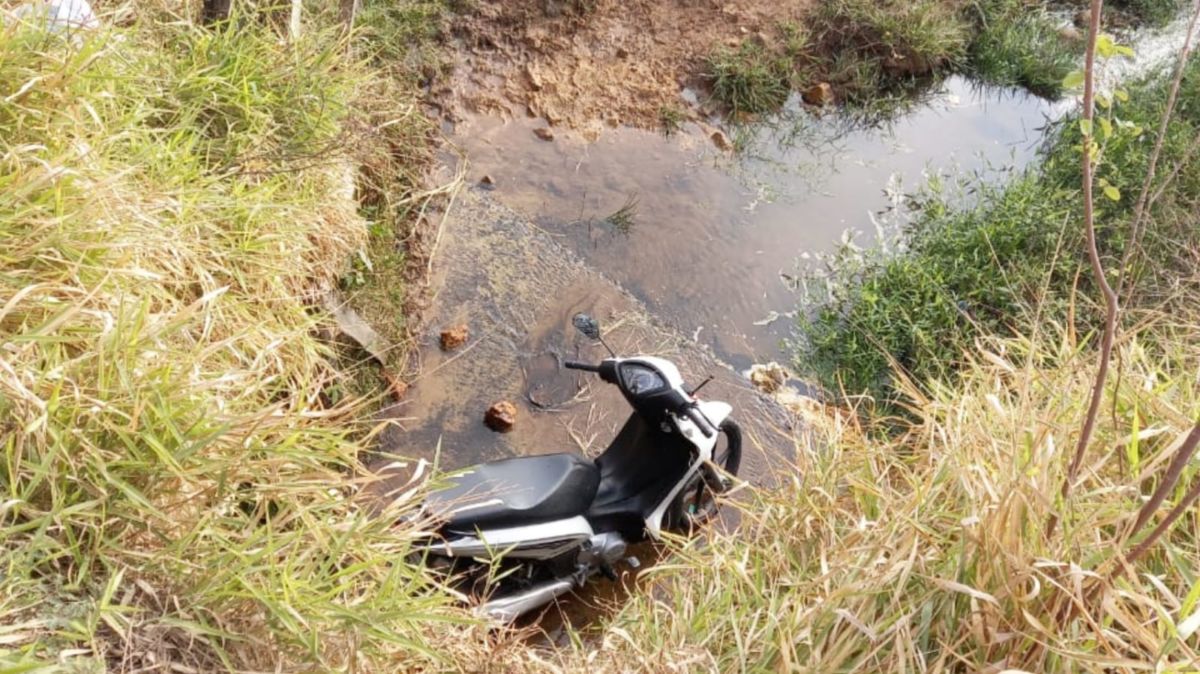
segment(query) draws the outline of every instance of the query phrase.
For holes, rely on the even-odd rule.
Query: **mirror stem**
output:
[[[597,339],[604,347],[610,354],[613,358],[617,357],[615,353],[603,339],[603,338],[597,335]]]

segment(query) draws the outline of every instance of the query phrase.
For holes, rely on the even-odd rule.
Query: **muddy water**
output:
[[[1010,90],[984,89],[959,78],[951,78],[924,103],[885,126],[862,126],[837,115],[812,116],[793,103],[785,114],[736,139],[746,146],[738,161],[716,147],[705,131],[693,126],[672,136],[626,128],[606,130],[595,143],[559,130],[553,142],[540,139],[531,131],[543,123],[527,119],[469,118],[458,125],[453,136],[469,160],[471,181],[488,174],[496,184],[491,196],[533,219],[544,231],[630,291],[679,333],[692,336],[741,369],[756,361],[781,359],[780,343],[789,333],[796,297],[788,282],[800,259],[831,251],[849,230],[864,245],[875,235],[871,214],[889,207],[888,187],[898,185],[910,191],[925,183],[927,172],[976,171],[988,166],[1021,166],[1034,156],[1040,129],[1057,110],[1043,100]],[[614,224],[605,218],[629,203],[636,203],[632,222]]]
[[[594,375],[561,369],[563,358],[598,362],[606,352],[571,329],[571,317],[581,311],[594,315],[604,323],[607,343],[623,354],[648,353],[673,359],[691,384],[714,375],[703,395],[732,403],[750,439],[744,456],[745,474],[766,477],[768,463],[788,459],[792,428],[771,402],[751,388],[740,375],[691,340],[656,321],[643,304],[519,214],[507,208],[476,187],[459,195],[446,222],[434,264],[436,295],[426,316],[429,327],[420,370],[406,399],[386,411],[395,424],[380,437],[384,450],[410,457],[438,458],[442,468],[457,468],[480,460],[567,451],[596,456],[604,449],[631,412],[615,387],[600,382]],[[486,408],[499,400],[512,401],[518,408],[516,427],[508,434],[493,433],[481,422]],[[466,323],[471,333],[467,344],[447,353],[437,348],[436,338],[439,327]]]

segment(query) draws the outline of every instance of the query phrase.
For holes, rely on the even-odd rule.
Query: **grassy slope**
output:
[[[766,113],[779,109],[793,89],[803,89],[821,80],[831,83],[837,99],[869,114],[887,114],[936,77],[960,71],[985,84],[1020,87],[1052,100],[1062,95],[1062,81],[1082,56],[1082,40],[1059,28],[1073,5],[1032,0],[823,0],[814,4],[803,26],[784,24],[744,41],[737,49],[718,47],[708,59],[707,72],[715,101],[734,113]],[[1182,4],[1179,0],[1133,0],[1117,4],[1109,13],[1112,19],[1126,25],[1161,24],[1175,16]]]
[[[918,402],[909,431],[894,441],[868,440],[847,418],[797,445],[796,475],[775,492],[752,491],[744,498],[742,529],[685,545],[651,573],[647,588],[634,596],[600,637],[613,671],[973,672],[1002,670],[1040,672],[1187,671],[1200,655],[1194,636],[1177,631],[1200,607],[1200,554],[1194,509],[1156,550],[1126,573],[1117,554],[1141,538],[1126,532],[1142,500],[1162,474],[1170,450],[1184,437],[1200,410],[1195,327],[1160,324],[1126,343],[1122,356],[1127,370],[1113,391],[1089,456],[1087,476],[1067,509],[1055,500],[1090,386],[1091,349],[1073,343],[1064,332],[986,344],[955,382],[934,387],[932,395],[907,387]],[[1065,511],[1066,520],[1052,540],[1042,536],[1049,515]],[[1167,356],[1153,356],[1166,342],[1175,346]]]
[[[929,332],[928,339],[954,341],[955,371],[922,364],[920,379],[897,378],[890,389],[907,409],[904,420],[888,420],[888,434],[859,426],[864,416],[834,411],[796,443],[796,471],[775,491],[748,490],[743,497],[741,529],[679,545],[671,560],[651,571],[646,584],[598,637],[613,671],[986,672],[1191,671],[1200,657],[1196,634],[1200,621],[1200,517],[1193,507],[1136,565],[1122,559],[1200,476],[1190,469],[1147,527],[1130,530],[1137,511],[1164,475],[1172,454],[1200,417],[1200,347],[1195,216],[1200,189],[1194,158],[1155,210],[1145,258],[1138,263],[1140,306],[1132,311],[1119,350],[1120,376],[1111,377],[1099,425],[1070,504],[1057,496],[1092,383],[1095,352],[1087,335],[1073,330],[1057,302],[1069,295],[1075,269],[1049,277],[1046,267],[1078,198],[1073,157],[1079,129],[1071,122],[1061,129],[1047,165],[986,196],[977,209],[953,209],[940,202],[918,224],[909,256],[874,261],[852,270],[861,275],[848,311],[888,312],[876,322],[840,329],[862,338],[863,350],[914,334],[913,317],[957,324],[957,309],[937,314],[944,295],[926,284],[961,278],[973,301],[1009,301],[1033,287],[1044,294],[1020,301],[1043,312],[1034,323],[1026,313],[1009,315],[1004,339],[976,331],[974,344],[956,332]],[[1136,185],[1151,143],[1134,132],[1107,140],[1099,175],[1118,185]],[[1165,165],[1171,166],[1195,139],[1199,93],[1194,69],[1167,144]],[[1130,89],[1131,102],[1114,110],[1122,118],[1151,126],[1163,101],[1164,83],[1151,81]],[[1118,250],[1131,196],[1101,205],[1108,250]],[[1054,537],[1044,535],[1048,520],[1063,517]],[[587,655],[577,652],[562,659],[569,668]],[[894,375],[884,358],[871,372]],[[1073,239],[1062,250],[1078,250]]]
[[[831,390],[867,392],[884,399],[890,396],[893,361],[920,380],[950,372],[979,335],[1023,333],[1041,321],[1072,322],[1084,332],[1095,327],[1096,308],[1088,302],[1089,274],[1081,249],[1078,151],[1079,129],[1070,119],[1054,131],[1043,163],[1000,188],[981,187],[974,207],[954,207],[952,199],[936,193],[924,200],[916,217],[903,235],[908,251],[900,257],[846,250],[834,260],[828,283],[818,280],[811,284],[816,309],[802,321],[803,340],[796,362]],[[1101,197],[1098,221],[1102,247],[1112,269],[1124,247],[1129,214],[1141,183],[1166,93],[1163,80],[1149,80],[1130,87],[1128,102],[1117,102],[1100,116],[1111,118],[1112,137],[1104,141],[1104,154],[1096,177],[1127,193],[1116,202]],[[1198,234],[1190,217],[1200,188],[1200,164],[1192,159],[1156,204],[1144,244],[1145,251],[1129,272],[1151,292],[1188,264],[1187,251],[1198,243]],[[1162,166],[1174,166],[1200,131],[1200,62],[1193,58],[1180,98],[1178,113],[1169,128]]]
[[[346,56],[345,44],[317,18],[307,19],[305,39],[290,45],[266,20],[240,20],[236,26],[204,31],[162,9],[145,7],[134,24],[93,34],[77,44],[14,24],[0,26],[0,295],[0,657],[0,668],[41,661],[95,661],[120,671],[169,661],[201,671],[220,669],[316,669],[389,662],[393,668],[451,662],[466,642],[450,640],[459,617],[404,559],[408,536],[388,526],[395,511],[371,518],[354,497],[366,485],[357,458],[362,447],[354,400],[332,403],[325,394],[344,382],[329,347],[315,337],[327,320],[311,306],[318,285],[335,283],[369,232],[354,200],[355,163],[386,169],[391,156],[378,156],[381,135],[396,143],[419,116],[412,90],[382,81]]]

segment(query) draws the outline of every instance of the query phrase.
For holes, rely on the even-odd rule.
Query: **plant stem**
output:
[[[1105,323],[1101,346],[1100,360],[1095,377],[1090,403],[1082,425],[1076,448],[1061,489],[1062,502],[1065,507],[1094,430],[1107,378],[1119,309],[1116,295],[1107,280],[1097,244],[1094,218],[1092,134],[1090,130],[1084,136],[1081,162],[1083,178],[1084,224],[1087,241],[1087,251],[1093,274],[1102,292],[1106,307]],[[1095,57],[1103,0],[1092,0],[1085,64],[1085,76],[1082,118],[1090,128],[1094,115]],[[1053,536],[1058,520],[1057,514],[1052,516],[1047,525],[1047,537]]]
[[[1127,560],[1132,563],[1142,556],[1166,532],[1183,513],[1187,511],[1200,495],[1200,479],[1196,479],[1189,490],[1179,502],[1174,505],[1162,522],[1142,541],[1127,555]],[[1178,455],[1185,453],[1185,448],[1189,456],[1195,449],[1196,442],[1200,442],[1200,423],[1196,424]],[[1172,461],[1172,468],[1176,462]],[[1139,521],[1143,518],[1139,517]]]

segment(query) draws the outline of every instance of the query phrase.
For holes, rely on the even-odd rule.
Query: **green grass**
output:
[[[893,362],[920,381],[941,376],[956,368],[977,337],[990,335],[1031,334],[1042,322],[1075,322],[1083,335],[1096,326],[1097,308],[1090,303],[1090,276],[1081,253],[1080,204],[1078,159],[1079,129],[1069,118],[1053,132],[1042,163],[1003,187],[975,186],[974,205],[964,205],[952,196],[932,190],[919,202],[920,209],[901,237],[906,252],[899,255],[845,248],[829,261],[828,268],[810,278],[807,311],[800,322],[801,338],[795,366],[817,378],[827,389],[855,394],[867,392],[884,401],[894,397]],[[1114,136],[1105,141],[1098,177],[1126,192],[1117,203],[1100,197],[1098,223],[1103,250],[1112,269],[1125,244],[1128,214],[1140,185],[1152,143],[1134,128],[1155,129],[1165,97],[1165,83],[1152,79],[1129,88],[1130,100],[1101,115],[1114,118]],[[1197,243],[1197,232],[1188,219],[1200,191],[1200,170],[1194,157],[1156,206],[1141,256],[1129,274],[1151,294],[1165,275],[1187,264],[1188,249]],[[1200,131],[1200,66],[1193,60],[1165,146],[1163,165],[1172,166]]]
[[[881,91],[904,87],[913,82],[956,67],[964,61],[971,34],[970,25],[954,5],[938,0],[870,2],[866,0],[827,0],[818,5],[810,20],[816,50],[826,61],[824,70],[828,72],[831,82],[848,102],[865,101]]]
[[[631,233],[637,224],[638,212],[638,196],[635,194],[628,197],[625,203],[617,210],[603,219],[604,223],[613,228],[617,232],[627,236]]]
[[[1158,26],[1164,25],[1177,16],[1183,8],[1187,6],[1186,0],[1114,0],[1111,7],[1124,16],[1118,16],[1117,19],[1129,23],[1139,23]]]
[[[819,81],[828,81],[851,110],[867,119],[884,118],[899,111],[941,76],[960,71],[987,83],[1024,88],[1043,97],[1058,98],[1063,77],[1076,66],[1082,47],[1059,34],[1058,21],[1041,2],[1022,0],[982,0],[966,4],[934,0],[872,2],[868,0],[822,0],[809,14],[802,29],[796,23],[780,23],[770,34],[746,40],[736,49],[720,47],[709,57],[706,69],[714,99],[736,117],[741,113],[757,114],[779,110],[793,88],[807,86]]]
[[[782,106],[791,92],[790,78],[792,74],[792,66],[786,58],[756,41],[745,41],[736,49],[720,48],[709,57],[707,70],[711,85],[713,97],[736,116],[740,113],[757,114],[774,111]]]
[[[978,30],[968,49],[966,71],[979,80],[994,85],[1021,87],[1045,98],[1056,99],[1061,95],[1063,78],[1076,67],[1082,48],[1082,42],[1065,38],[1059,34],[1058,25],[1060,20],[1049,14],[1042,4],[1008,0],[992,0],[976,4]]]
[[[667,136],[671,136],[681,130],[686,119],[686,115],[678,106],[670,105],[664,105],[659,110],[659,121],[663,134]]]
[[[450,637],[465,621],[419,570],[403,561],[414,531],[390,524],[408,506],[366,507],[370,478],[358,461],[368,439],[355,398],[331,402],[322,394],[345,380],[330,346],[315,336],[330,326],[310,300],[320,284],[334,284],[367,241],[368,227],[354,198],[355,166],[386,167],[408,155],[372,155],[380,143],[371,121],[387,114],[374,94],[390,90],[399,109],[414,108],[413,92],[378,83],[330,29],[307,23],[305,39],[290,44],[267,23],[242,20],[212,31],[150,11],[138,22],[89,35],[79,46],[6,22],[0,32],[0,323],[0,475],[4,496],[0,500],[0,668],[60,660],[63,667],[129,669],[173,663],[199,671],[242,670],[446,667],[472,641]]]

